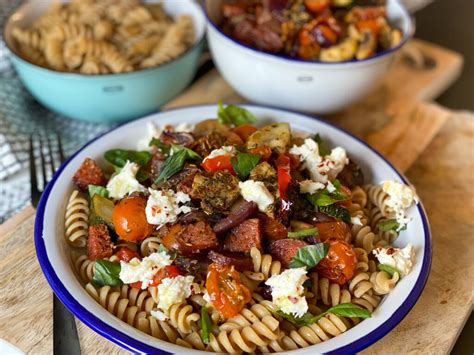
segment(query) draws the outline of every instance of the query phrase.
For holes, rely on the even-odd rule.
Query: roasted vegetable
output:
[[[263,127],[258,130],[249,137],[246,145],[248,150],[254,149],[261,146],[266,145],[278,153],[285,153],[290,142],[291,138],[290,127],[288,123],[275,123]]]
[[[277,174],[275,169],[267,162],[262,162],[255,167],[250,173],[249,179],[257,181],[262,181],[270,192],[275,195],[278,189]]]
[[[243,143],[243,142],[239,135],[230,130],[228,126],[220,123],[214,119],[209,119],[199,122],[195,127],[193,134],[196,138],[200,138],[208,136],[212,133],[217,133],[225,138],[224,144],[221,144],[219,147],[223,145],[239,145]]]
[[[89,219],[91,225],[102,223],[104,223],[109,227],[114,229],[114,227],[112,219],[112,215],[114,207],[114,202],[100,195],[96,194],[91,198],[91,210]]]

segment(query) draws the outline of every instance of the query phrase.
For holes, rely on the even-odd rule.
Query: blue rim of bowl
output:
[[[55,272],[48,258],[43,237],[43,231],[45,208],[52,189],[65,167],[83,150],[102,137],[119,128],[136,122],[132,121],[122,124],[89,141],[63,163],[56,172],[44,190],[39,203],[35,220],[34,235],[35,246],[38,260],[43,273],[54,292],[65,306],[84,323],[105,338],[121,346],[127,350],[136,353],[155,353],[168,354],[169,352],[156,348],[138,340],[114,328],[100,319],[85,308],[73,297],[61,282]],[[426,284],[431,267],[432,251],[431,231],[423,204],[421,202],[416,206],[421,217],[423,226],[425,243],[424,252],[420,274],[411,292],[397,310],[392,314],[388,320],[365,336],[351,343],[327,353],[329,354],[344,354],[360,352],[380,339],[393,329],[410,311],[416,303]],[[349,136],[380,157],[404,183],[409,183],[406,177],[395,168],[392,164],[373,148],[363,141],[349,132],[323,119],[291,110],[287,110],[261,105],[243,104],[244,107],[269,109],[282,112],[291,113],[315,120],[324,125],[328,126]],[[164,113],[185,109],[200,108],[206,109],[215,105],[190,105],[159,112]]]
[[[142,74],[147,75],[149,72],[164,68],[185,57],[192,52],[203,46],[206,39],[206,22],[204,22],[203,32],[200,39],[195,41],[188,49],[177,57],[165,63],[148,68],[139,69],[128,72],[103,74],[85,74],[74,72],[64,72],[55,70],[35,64],[25,59],[11,47],[9,41],[5,38],[4,43],[9,53],[24,64],[29,66],[37,70],[41,70],[51,74],[65,76],[75,79],[84,79],[111,78],[115,79],[127,76]],[[15,10],[8,18],[3,27],[3,34],[5,34],[11,18],[19,11],[29,3],[24,3]],[[206,20],[206,16],[202,7],[197,4],[195,4],[198,10],[202,12],[205,21]]]
[[[254,53],[274,59],[280,59],[284,61],[308,65],[339,65],[363,63],[370,62],[382,57],[387,56],[397,51],[406,44],[409,39],[412,38],[415,32],[415,22],[413,17],[409,13],[406,7],[398,0],[392,0],[396,1],[402,10],[403,16],[407,18],[409,25],[408,32],[403,37],[400,43],[394,47],[375,54],[375,55],[361,60],[353,59],[346,61],[334,62],[312,61],[307,60],[280,54],[276,54],[263,51],[242,43],[224,33],[210,17],[207,10],[207,5],[210,0],[203,0],[203,11],[207,19],[208,24],[214,28],[220,35],[234,44],[244,48]]]

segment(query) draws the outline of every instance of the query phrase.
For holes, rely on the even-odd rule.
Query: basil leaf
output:
[[[348,209],[338,205],[332,204],[334,205],[322,206],[318,208],[319,211],[331,216],[339,219],[347,223],[351,223],[351,217],[349,212]]]
[[[239,126],[243,124],[248,124],[256,122],[257,118],[249,111],[245,109],[235,105],[227,105],[225,108],[220,100],[218,103],[218,121],[223,124]]]
[[[327,255],[329,247],[326,243],[318,243],[312,245],[301,247],[298,250],[296,254],[291,261],[289,265],[290,268],[294,268],[305,267],[311,268],[315,266]]]
[[[261,158],[260,155],[245,153],[238,153],[237,155],[231,158],[231,163],[233,168],[240,180],[246,180],[249,175],[251,171],[259,162]]]
[[[119,277],[120,271],[121,271],[121,267],[119,263],[111,262],[112,261],[98,259],[95,263],[95,270],[92,282],[95,286],[107,286],[105,285],[114,286],[118,286],[122,284],[122,282]]]
[[[141,166],[145,166],[150,161],[151,157],[151,153],[147,151],[140,151],[117,149],[112,149],[114,150],[109,150],[105,152],[104,156],[106,160],[114,166],[121,167],[125,166],[126,162],[129,161],[137,164]]]
[[[165,154],[169,154],[169,152],[171,148],[171,146],[162,142],[161,141],[160,139],[156,138],[152,138],[150,142],[149,141],[149,146],[153,146],[153,145],[157,147]]]
[[[379,230],[384,232],[392,230],[394,231],[398,231],[400,225],[399,224],[395,219],[384,219],[378,223],[378,228]]]
[[[386,264],[380,264],[379,263],[378,268],[380,271],[384,271],[388,273],[393,276],[394,273],[398,273],[401,277],[402,275],[401,271],[396,268]]]
[[[170,154],[167,158],[163,164],[161,172],[157,179],[155,180],[155,184],[166,180],[177,173],[182,170],[187,160],[200,159],[202,158],[199,155],[190,149],[182,146],[176,145],[171,145]]]
[[[203,306],[202,308],[201,306],[201,337],[204,344],[209,344],[210,339],[210,335],[212,324],[210,320],[209,315],[207,311],[207,307]]]
[[[288,232],[288,238],[301,238],[318,235],[318,230],[315,226],[315,228],[310,228],[303,230],[292,232]]]
[[[294,315],[285,313],[280,310],[276,311],[277,316],[278,315],[294,324],[298,326],[302,326],[307,325],[314,323],[314,320],[315,316],[308,312],[306,313],[301,317],[295,317]]]
[[[325,156],[330,155],[331,151],[327,148],[325,143],[322,139],[319,133],[317,133],[313,138],[314,142],[315,140],[317,144],[318,143],[319,152],[320,156]]]
[[[371,313],[367,310],[356,305],[351,303],[344,303],[332,307],[327,310],[322,314],[317,316],[320,318],[324,314],[325,315],[330,313],[338,315],[344,317],[350,317],[367,318],[371,317]]]
[[[170,250],[167,248],[162,244],[159,245],[157,252],[161,252],[163,251],[167,253],[170,256],[171,260],[175,260],[177,256],[177,254],[176,250]]]
[[[340,189],[342,185],[338,179],[334,179],[332,182],[333,186],[337,189]]]
[[[89,184],[88,186],[88,190],[90,198],[91,198],[96,194],[103,197],[108,198],[108,191],[105,187],[96,185]]]

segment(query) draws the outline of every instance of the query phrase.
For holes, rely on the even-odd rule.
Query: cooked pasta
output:
[[[88,235],[89,206],[88,201],[80,195],[79,190],[74,190],[70,196],[67,204],[65,216],[65,237],[70,245],[76,247],[85,247]]]
[[[13,28],[12,35],[19,54],[35,64],[47,67],[57,71],[76,72],[93,75],[126,72],[156,66],[177,58],[190,48],[194,40],[194,31],[192,19],[189,15],[181,15],[174,19],[167,15],[160,4],[147,4],[136,1],[121,0],[117,1],[101,0],[97,1],[74,1],[63,4],[52,4],[48,10],[27,28]]]
[[[109,178],[94,160],[87,158],[72,178],[78,189],[91,192],[89,198],[77,189],[71,194],[65,216],[65,234],[73,249],[71,256],[74,270],[89,295],[113,315],[150,336],[188,348],[221,353],[256,353],[285,352],[314,345],[335,337],[360,323],[372,313],[414,264],[413,246],[409,245],[402,249],[391,245],[399,231],[397,224],[382,213],[383,209],[389,211],[385,201],[394,197],[375,185],[356,184],[342,172],[349,163],[343,148],[337,147],[329,154],[320,157],[318,143],[309,138],[292,145],[291,129],[282,123],[262,127],[243,141],[226,125],[208,119],[190,129],[167,126],[159,138],[154,138],[150,151],[127,151],[129,161],[121,162],[124,150],[109,150],[104,159],[124,166]],[[132,35],[137,25],[156,14],[159,9],[136,8],[137,2],[129,0],[126,7],[133,11],[127,18],[128,27],[119,33]],[[147,170],[153,159],[169,162],[189,154],[192,158],[197,150],[206,158],[199,164],[196,158],[185,159],[181,170],[168,173],[164,167],[158,176]],[[86,58],[81,65],[108,46],[103,39],[84,39],[105,48],[83,50],[72,45],[67,66],[73,66],[75,50]],[[240,166],[231,164],[234,156],[245,158],[259,156],[254,167],[243,174]],[[310,164],[305,157],[317,154],[320,164]],[[101,72],[103,64],[112,71],[103,61],[88,69]],[[236,175],[221,169],[227,160]],[[149,180],[136,178],[139,171],[150,174]],[[292,163],[286,152],[301,160],[301,164]],[[402,211],[397,211],[397,218],[408,220]],[[96,38],[109,36],[104,28]],[[76,1],[73,8],[82,8],[81,2]],[[281,204],[281,196],[292,200]],[[285,178],[288,183],[285,191],[282,182]],[[329,170],[315,171],[319,166]],[[159,180],[164,170],[166,178]],[[238,155],[249,151],[253,154]]]

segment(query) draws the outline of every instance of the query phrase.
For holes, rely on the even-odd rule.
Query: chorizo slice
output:
[[[113,244],[111,240],[107,226],[104,224],[98,224],[89,226],[89,235],[87,241],[87,255],[90,260],[103,259],[110,257],[113,253]]]
[[[94,160],[90,158],[86,158],[83,162],[79,168],[75,173],[73,177],[73,181],[78,188],[84,191],[88,189],[88,185],[97,185],[104,186],[107,180],[106,179],[103,171],[100,167]]]
[[[282,239],[274,242],[269,246],[269,253],[272,255],[273,259],[280,261],[284,268],[288,268],[291,261],[296,254],[299,248],[309,245],[305,241],[297,239]]]
[[[246,220],[236,227],[234,227],[226,237],[224,243],[224,250],[235,252],[250,252],[251,248],[255,247],[261,250],[262,249],[261,238],[262,238],[261,223],[258,218],[254,218]]]

